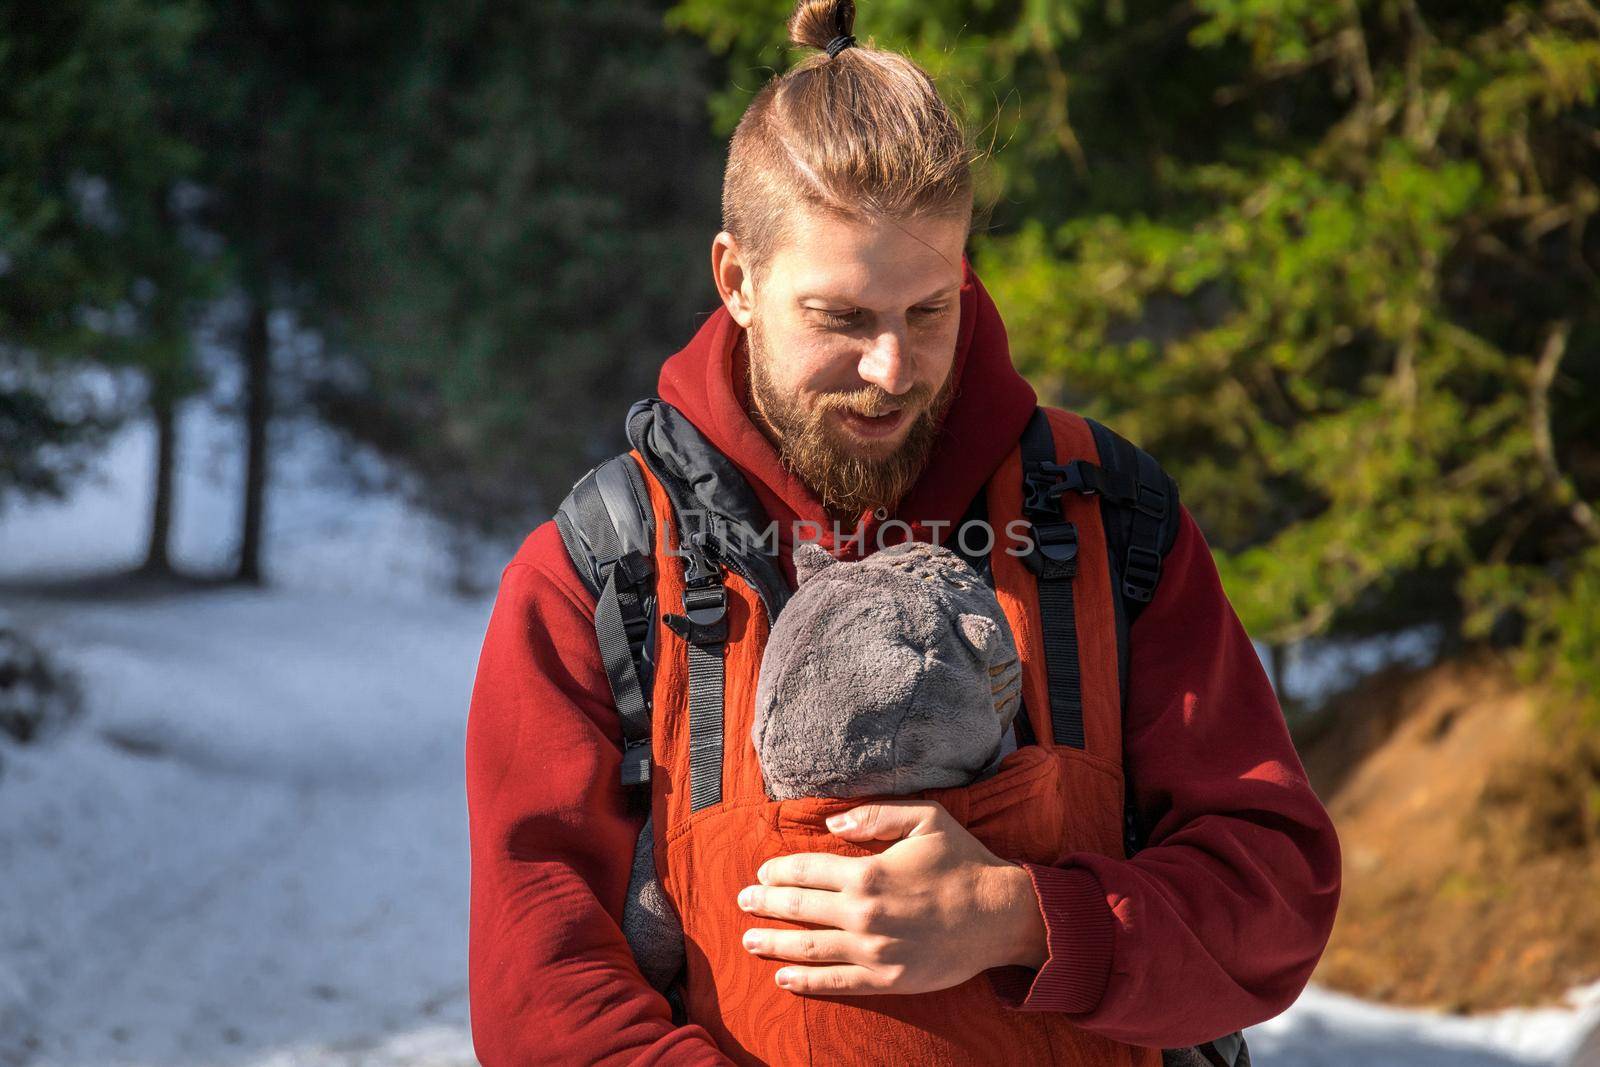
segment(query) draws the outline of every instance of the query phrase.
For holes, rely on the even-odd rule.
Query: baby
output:
[[[766,645],[756,689],[752,740],[770,798],[909,795],[927,789],[966,785],[994,772],[1008,749],[1003,745],[1020,704],[1021,668],[1011,631],[993,591],[951,550],[919,541],[884,548],[858,562],[839,562],[816,544],[800,544],[793,554],[800,585],[779,616]],[[684,963],[682,927],[657,878],[652,848],[654,826],[647,818],[637,844],[622,925],[643,975],[657,988],[665,991]]]

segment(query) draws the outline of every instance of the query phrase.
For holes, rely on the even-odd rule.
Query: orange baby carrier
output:
[[[742,912],[735,899],[767,858],[799,851],[865,855],[890,846],[846,843],[827,832],[823,819],[863,799],[768,799],[750,736],[759,666],[772,622],[791,592],[772,558],[766,518],[737,470],[664,401],[646,399],[628,413],[629,451],[580,478],[556,518],[575,567],[597,596],[596,633],[624,728],[623,781],[650,799],[657,873],[684,926],[686,965],[674,990],[680,1019],[703,1026],[727,1056],[742,1064],[905,1064],[1007,1062],[1105,1067],[1157,1067],[1162,1051],[1118,1042],[1076,1027],[1060,1013],[1015,1011],[1000,1003],[983,973],[944,990],[913,995],[801,996],[777,988],[772,976],[782,962],[750,955],[740,941],[750,927],[804,928],[802,924]],[[969,785],[911,794],[938,802],[992,852],[1005,859],[1055,866],[1075,850],[1125,858],[1139,846],[1142,828],[1123,769],[1121,742],[1129,617],[1151,598],[1178,525],[1176,486],[1147,455],[1097,423],[1067,411],[1039,407],[1020,441],[992,475],[967,514],[994,534],[976,559],[1010,622],[1023,667],[1023,707],[1017,722],[1020,743],[992,775]],[[1234,1064],[1210,1045],[1200,1047],[1209,1062]]]

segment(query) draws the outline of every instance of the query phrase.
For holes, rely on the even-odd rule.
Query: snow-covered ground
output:
[[[445,533],[389,493],[362,493],[330,463],[338,443],[314,425],[290,424],[269,509],[268,591],[221,589],[158,597],[46,598],[0,593],[0,608],[81,675],[88,712],[72,731],[46,746],[5,750],[0,797],[0,1065],[472,1064],[464,986],[467,854],[462,748],[469,691],[490,599],[464,600],[439,592],[454,577]],[[98,478],[63,505],[25,507],[0,515],[0,581],[131,566],[142,552],[152,440],[146,428],[119,437]],[[189,568],[210,571],[225,566],[235,536],[237,464],[234,427],[197,403],[185,415],[175,554]]]
[[[216,590],[168,596],[64,599],[0,593],[0,612],[21,623],[82,676],[89,708],[74,729],[48,744],[0,753],[0,1066],[55,1067],[245,1065],[249,1067],[439,1067],[473,1062],[467,1023],[465,948],[468,872],[461,744],[472,676],[491,601],[444,594],[453,574],[446,534],[390,496],[362,494],[322,476],[334,443],[314,427],[300,427],[282,459],[269,509],[268,591]],[[1465,1018],[1381,1008],[1312,987],[1287,1014],[1249,1031],[1255,1063],[1269,1067],[1482,1067],[1560,1062],[1589,1020],[1600,1020],[1600,985],[1581,992],[1586,1006]],[[135,563],[141,546],[151,437],[135,428],[108,453],[104,478],[62,505],[30,506],[0,514],[0,581]],[[236,465],[231,428],[198,404],[186,414],[187,447],[179,498],[178,559],[199,567],[225,562],[233,534]]]

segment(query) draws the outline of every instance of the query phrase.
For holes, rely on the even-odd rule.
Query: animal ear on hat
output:
[[[961,613],[956,620],[956,628],[962,639],[977,655],[980,662],[987,662],[994,652],[999,636],[999,625],[992,619],[986,616],[970,613]]]
[[[793,557],[798,583],[803,584],[816,574],[837,562],[835,558],[819,545],[813,542],[803,542],[796,545],[793,551]]]

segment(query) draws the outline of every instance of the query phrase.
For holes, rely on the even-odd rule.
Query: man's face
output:
[[[754,419],[774,442],[785,465],[812,489],[831,513],[852,520],[864,509],[894,506],[917,479],[928,459],[953,392],[953,365],[960,318],[961,259],[966,233],[965,219],[953,218],[888,222],[846,221],[798,210],[789,242],[774,256],[758,286],[747,275],[741,287],[749,303],[730,302],[730,310],[747,330]]]

